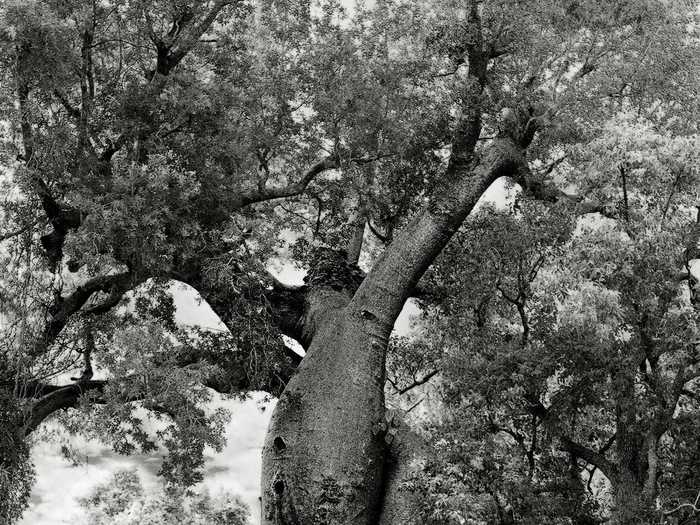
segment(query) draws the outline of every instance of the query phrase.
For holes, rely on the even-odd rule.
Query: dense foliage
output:
[[[308,344],[302,321],[307,303],[267,271],[280,263],[311,270],[305,285],[355,290],[365,271],[383,259],[397,233],[427,208],[445,216],[456,197],[447,193],[456,164],[478,164],[498,138],[506,136],[527,151],[528,168],[507,183],[515,198],[472,212],[414,291],[424,316],[420,337],[392,341],[386,393],[394,405],[410,409],[408,417],[437,452],[408,488],[425,496],[426,521],[451,522],[595,523],[610,518],[626,523],[690,518],[698,489],[698,282],[699,94],[698,5],[681,0],[467,1],[412,2],[384,0],[369,3],[214,0],[5,0],[0,6],[0,172],[4,193],[0,207],[0,430],[0,511],[11,522],[26,504],[32,479],[26,439],[45,419],[58,412],[69,429],[105,440],[121,453],[169,449],[161,472],[169,483],[189,486],[200,481],[205,447],[221,448],[227,414],[206,409],[212,389],[239,397],[258,389],[279,396],[301,358],[285,346],[282,334]],[[173,290],[184,285],[200,294],[228,329],[218,333],[176,323]],[[154,437],[144,430],[144,416],[162,420],[165,428]],[[320,271],[330,249],[346,262]],[[428,385],[436,385],[421,411],[419,394]]]
[[[172,486],[168,486],[156,493],[145,491],[137,474],[133,471],[117,471],[109,481],[96,487],[91,494],[80,501],[81,505],[86,511],[86,523],[93,525],[210,525],[247,525],[249,516],[249,508],[237,498],[224,494],[214,498],[206,492],[194,493]]]
[[[686,473],[698,470],[697,457],[688,452],[696,446],[696,425],[700,417],[697,392],[699,324],[697,278],[691,273],[698,241],[697,189],[700,183],[697,136],[675,137],[625,113],[606,124],[605,135],[580,152],[578,145],[564,155],[577,157],[578,164],[562,163],[558,168],[563,178],[617,203],[601,215],[573,217],[563,208],[519,197],[508,209],[485,208],[468,222],[436,266],[436,281],[451,292],[429,319],[443,360],[446,420],[432,429],[441,458],[429,487],[447,500],[437,500],[431,517],[485,519],[497,515],[503,524],[511,519],[541,523],[592,522],[607,515],[604,503],[605,486],[618,496],[614,505],[624,504],[628,512],[644,522],[655,521],[655,515],[695,500],[697,481]]]

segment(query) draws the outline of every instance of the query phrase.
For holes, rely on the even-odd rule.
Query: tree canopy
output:
[[[681,0],[451,1],[308,2],[220,0],[5,0],[0,6],[0,162],[5,193],[0,209],[0,320],[1,490],[3,518],[11,523],[26,505],[32,481],[27,439],[48,418],[60,413],[65,424],[107,441],[120,453],[168,447],[161,474],[171,483],[189,486],[201,480],[204,447],[220,448],[227,414],[206,409],[212,390],[236,396],[258,389],[280,398],[265,446],[262,484],[265,524],[469,522],[595,523],[610,518],[621,524],[678,519],[697,513],[698,419],[698,259],[700,184],[698,4]],[[219,332],[176,324],[172,287],[185,285],[199,294],[227,327]],[[422,307],[422,333],[415,339],[389,339],[396,318],[410,296]],[[408,397],[428,383],[436,384],[431,417],[413,417]],[[303,286],[284,284],[270,270],[280,260],[307,270]],[[513,189],[513,199],[494,207],[479,201],[497,179]],[[143,430],[142,409],[168,423],[156,438]],[[304,359],[289,346],[289,337],[305,347]],[[394,416],[385,411],[387,400],[403,408]]]

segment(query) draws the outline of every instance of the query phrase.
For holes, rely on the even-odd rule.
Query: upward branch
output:
[[[509,137],[499,137],[490,144],[479,161],[473,165],[473,169],[462,168],[461,163],[452,164],[448,169],[448,180],[455,181],[437,194],[424,210],[401,231],[376,264],[358,290],[353,302],[361,309],[369,309],[375,316],[392,325],[395,319],[420,278],[473,209],[481,196],[495,180],[502,176],[512,176],[526,168],[524,153],[521,147]]]
[[[487,83],[487,68],[491,55],[489,49],[485,49],[477,2],[472,0],[469,21],[470,38],[465,50],[469,64],[468,81],[462,99],[462,113],[456,124],[452,142],[452,149],[444,179],[447,183],[437,191],[421,213],[398,234],[362,284],[354,298],[354,303],[360,310],[367,310],[388,325],[392,324],[418,281],[475,206],[481,196],[496,179],[506,175],[522,181],[527,170],[524,150],[530,142],[522,140],[524,133],[515,127],[521,122],[511,122],[487,145],[479,159],[474,152],[481,133],[482,121],[482,92]]]
[[[82,309],[93,295],[98,292],[109,293],[112,306],[117,304],[112,300],[116,296],[120,297],[127,291],[131,289],[140,282],[129,272],[117,274],[98,276],[77,287],[75,291],[66,297],[57,297],[53,305],[49,308],[47,321],[42,333],[28,352],[34,356],[43,354],[56,339],[74,315]],[[96,307],[95,313],[104,311]]]

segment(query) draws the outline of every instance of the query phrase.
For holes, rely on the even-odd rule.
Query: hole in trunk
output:
[[[276,452],[280,453],[286,450],[286,444],[282,438],[278,436],[274,439],[273,444]]]
[[[285,486],[284,487],[284,482],[281,480],[277,480],[273,485],[274,492],[279,496],[283,494]]]

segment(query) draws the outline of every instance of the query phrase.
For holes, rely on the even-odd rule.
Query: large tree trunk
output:
[[[398,466],[392,465],[392,476],[387,477],[391,490],[387,492],[384,477],[387,454],[384,396],[385,358],[388,339],[398,314],[417,281],[446,244],[483,193],[498,177],[513,174],[524,167],[523,149],[508,136],[494,141],[479,163],[470,170],[447,170],[453,183],[400,233],[353,295],[330,274],[314,283],[315,277],[311,275],[305,308],[303,338],[308,350],[299,370],[286,387],[272,417],[263,452],[262,500],[264,525],[378,524],[385,500],[383,523],[409,524],[419,519],[419,515],[407,516],[399,509],[385,508],[405,504],[405,499],[395,495]]]
[[[348,265],[339,253],[335,258],[326,251],[309,274],[301,342],[307,343],[307,353],[298,370],[283,392],[270,423],[263,454],[263,523],[282,525],[376,522],[381,502],[385,431],[384,408],[385,352],[392,325],[382,325],[377,319],[354,307],[350,300],[360,280],[353,277],[352,265]]]
[[[636,474],[626,469],[622,469],[614,489],[615,517],[615,525],[625,525],[646,524],[650,522],[652,510],[643,493],[643,488],[636,478]]]
[[[509,126],[478,158],[473,154],[481,129],[481,94],[485,84],[489,54],[484,51],[477,2],[471,2],[470,18],[475,38],[460,54],[469,56],[469,75],[473,81],[454,135],[451,154],[442,185],[428,204],[396,237],[351,297],[323,286],[313,287],[314,275],[309,282],[311,289],[307,297],[303,333],[308,350],[299,370],[286,387],[272,417],[263,452],[262,492],[264,525],[376,525],[380,519],[383,525],[410,525],[421,522],[418,512],[411,513],[407,498],[401,494],[401,481],[410,474],[419,447],[412,446],[402,451],[398,442],[390,455],[387,446],[384,394],[386,348],[391,330],[409,294],[490,185],[501,176],[523,175],[527,170],[524,153],[532,134],[526,138],[516,126]]]
[[[638,411],[634,375],[623,363],[617,374],[613,377],[613,381],[617,382],[616,415],[616,452],[618,464],[616,475],[613,480],[615,509],[614,522],[618,525],[649,524],[653,514],[653,492],[649,493],[650,487],[656,484],[656,466],[653,464],[650,472],[648,458],[656,458],[657,441],[651,433],[645,437],[639,430]],[[650,474],[654,476],[654,480],[647,479]]]
[[[644,524],[653,522],[655,514],[656,485],[658,476],[658,440],[651,433],[640,447],[642,439],[627,440],[617,449],[620,462],[614,485],[615,523],[620,525]]]
[[[290,382],[281,397],[270,424],[264,450],[263,478],[268,483],[263,488],[265,492],[264,523],[280,525],[347,523],[372,523],[376,521],[381,501],[384,448],[384,367],[386,343],[390,330],[362,316],[360,312],[347,307],[325,315],[322,324],[297,373]],[[319,298],[321,308],[325,301]]]

